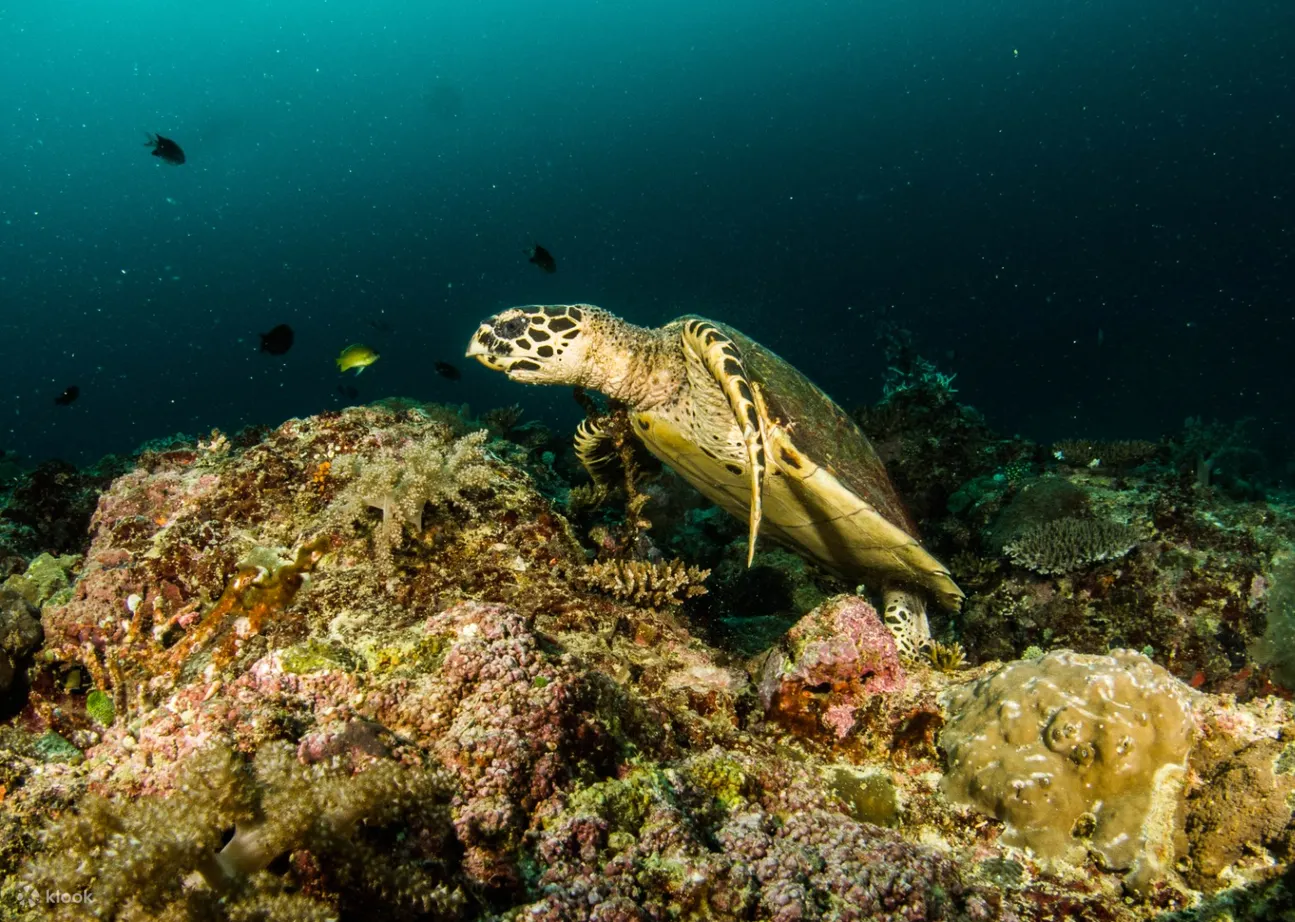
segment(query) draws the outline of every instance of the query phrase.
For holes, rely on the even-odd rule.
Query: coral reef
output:
[[[1251,643],[1251,652],[1257,662],[1270,666],[1275,679],[1288,689],[1295,689],[1295,554],[1279,554],[1273,558],[1268,571],[1269,576],[1264,582],[1267,618],[1264,632]]]
[[[575,793],[562,811],[543,818],[536,848],[546,869],[539,881],[545,896],[527,909],[524,917],[548,920],[664,920],[672,918],[703,918],[726,922],[753,918],[783,921],[816,919],[865,920],[945,919],[957,917],[967,896],[952,864],[878,827],[846,816],[815,791],[820,785],[803,771],[745,757],[708,752],[688,760],[675,773],[644,772]]]
[[[1095,469],[1118,469],[1137,465],[1153,459],[1162,453],[1162,446],[1155,442],[1143,440],[1121,440],[1111,441],[1072,439],[1052,443],[1051,451],[1054,458],[1071,466]]]
[[[41,643],[43,634],[39,618],[40,613],[30,602],[15,590],[0,586],[0,716],[5,715],[12,710],[11,691],[17,683],[20,687],[24,663]]]
[[[28,560],[42,552],[56,554],[78,553],[84,549],[86,530],[99,493],[111,479],[129,466],[125,460],[109,456],[89,470],[79,470],[66,462],[54,460],[44,462],[32,470],[20,472],[0,495],[0,553],[17,555]]]
[[[885,405],[865,413],[929,530],[972,590],[961,614],[932,613],[930,655],[904,662],[871,603],[792,553],[763,542],[748,570],[742,525],[707,507],[670,471],[627,452],[600,506],[571,489],[583,479],[564,437],[500,414],[394,400],[234,434],[152,444],[109,480],[65,479],[74,494],[96,483],[97,503],[63,544],[11,543],[3,564],[11,668],[10,713],[0,719],[0,921],[48,918],[25,897],[55,893],[64,918],[592,920],[1090,919],[1129,922],[1232,905],[1253,915],[1280,898],[1295,839],[1291,817],[1295,708],[1279,689],[1295,513],[1275,497],[1261,504],[1222,491],[1224,464],[1206,490],[1157,453],[1139,466],[1061,462],[1021,440],[999,440],[931,365],[905,359],[900,349]],[[1060,575],[1008,564],[1003,549],[1038,525],[1074,517],[1135,523],[1141,539],[1129,553]],[[987,800],[1021,753],[1041,756],[1061,808],[1030,821]],[[1010,700],[1022,702],[1023,749],[966,781],[980,756],[975,739],[1001,740]],[[1127,790],[1103,789],[1113,765],[1129,767]],[[1106,795],[1100,805],[1070,789],[1079,777]],[[1159,667],[1110,646],[1143,647]],[[999,664],[1032,646],[1033,663]],[[1140,816],[1127,844],[1112,838]],[[37,534],[8,520],[16,539]]]

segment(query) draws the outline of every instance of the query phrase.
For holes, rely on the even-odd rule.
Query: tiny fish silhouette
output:
[[[261,341],[261,351],[274,355],[283,355],[291,349],[294,341],[294,332],[290,325],[280,324],[268,332],[259,334]]]
[[[459,369],[452,364],[442,361],[436,361],[433,366],[439,375],[455,382],[461,378],[461,373]]]
[[[174,165],[180,165],[185,163],[186,159],[184,152],[180,146],[172,140],[157,134],[152,134],[144,146],[153,147],[152,155],[159,157],[167,163]]]
[[[526,251],[529,255],[528,261],[547,273],[554,273],[556,270],[556,261],[552,254],[539,244],[535,244],[530,250]]]
[[[73,385],[68,387],[59,395],[54,398],[54,403],[60,406],[68,406],[75,402],[79,396],[79,386]]]

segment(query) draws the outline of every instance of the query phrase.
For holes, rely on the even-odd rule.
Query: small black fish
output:
[[[358,388],[352,385],[343,385],[339,384],[336,391],[342,396],[348,399],[353,400],[358,398],[359,394]]]
[[[68,406],[75,402],[79,396],[79,386],[73,385],[68,387],[59,395],[54,398],[54,403],[60,406]]]
[[[539,244],[535,244],[530,250],[526,251],[529,256],[529,262],[535,265],[547,273],[554,273],[556,270],[556,262],[552,254]]]
[[[152,155],[159,157],[167,163],[174,165],[181,165],[187,161],[183,150],[175,141],[154,133],[145,145],[153,148]]]
[[[268,332],[260,334],[261,344],[261,351],[274,355],[283,355],[291,349],[294,341],[294,331],[288,324],[280,324]]]
[[[385,321],[375,318],[369,318],[364,322],[380,333],[389,333],[393,332],[393,327]]]
[[[461,373],[459,369],[453,365],[443,361],[435,361],[434,366],[435,370],[442,376],[455,382],[461,378]]]

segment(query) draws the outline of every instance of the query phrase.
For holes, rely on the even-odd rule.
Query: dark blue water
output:
[[[44,0],[0,5],[0,330],[4,341],[2,449],[83,460],[166,434],[280,421],[350,402],[336,387],[354,383],[362,401],[392,394],[487,407],[522,400],[533,415],[564,425],[576,414],[566,391],[525,388],[459,358],[478,319],[510,303],[589,301],[653,325],[690,311],[732,323],[792,359],[848,407],[877,399],[882,374],[878,320],[899,322],[999,429],[1035,437],[1156,437],[1180,430],[1183,417],[1254,418],[1253,433],[1279,461],[1290,453],[1290,371],[1295,335],[1295,3],[1201,0],[803,2],[481,3]],[[332,359],[354,341],[372,344],[383,358],[355,381],[339,378]],[[183,145],[189,162],[170,168],[144,148],[145,132],[160,132]],[[298,341],[283,359],[259,353],[258,333],[289,322]],[[523,249],[538,240],[559,259],[554,276],[528,265]],[[462,381],[437,376],[434,360],[459,363]],[[71,383],[81,391],[70,408],[52,402]]]

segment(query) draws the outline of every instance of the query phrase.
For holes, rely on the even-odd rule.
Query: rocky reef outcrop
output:
[[[966,614],[937,626],[944,641],[961,640],[976,665],[904,660],[868,598],[820,576],[776,632],[763,609],[745,626],[735,532],[709,528],[710,540],[687,534],[698,515],[680,515],[675,530],[617,529],[615,507],[576,511],[568,505],[561,458],[520,426],[490,436],[456,410],[407,402],[349,409],[231,438],[220,435],[139,455],[98,496],[86,542],[14,567],[0,613],[12,713],[0,724],[0,919],[1141,920],[1204,906],[1272,904],[1291,856],[1295,709],[1216,660],[1166,661],[1167,650],[1214,657],[1217,641],[1158,636],[1150,655],[1034,652],[1020,663],[1018,645],[1051,640],[1083,645],[1127,630],[1101,625],[1101,601],[1130,585],[1173,585],[1172,597],[1127,604],[1202,619],[1229,572],[1236,588],[1217,608],[1248,631],[1263,561],[1243,561],[1236,533],[1209,542],[1200,516],[1168,511],[1164,498],[1141,507],[1157,530],[1143,535],[1128,555],[1091,561],[1083,575],[1039,573],[987,553],[981,541],[1021,487],[989,477],[934,539],[970,553],[981,548]],[[1044,787],[1026,753],[1020,766],[980,750],[997,745],[1036,746],[1073,810],[1007,808]],[[1117,518],[1121,484],[1071,471],[1089,509]],[[765,549],[763,584],[809,587],[803,562]],[[1160,836],[1135,855],[1102,846],[1155,820]],[[1111,766],[1110,789],[1086,798],[1084,773]],[[1120,765],[1148,752],[1137,783],[1121,790]],[[1190,558],[1175,537],[1195,521],[1190,573],[1169,565]],[[1155,800],[1157,769],[1172,765],[1173,797]],[[700,559],[666,563],[659,548],[704,548]],[[1098,622],[1043,634],[1063,611]],[[985,451],[988,435],[964,441],[993,464],[1018,450]],[[1264,520],[1279,542],[1284,512]]]

